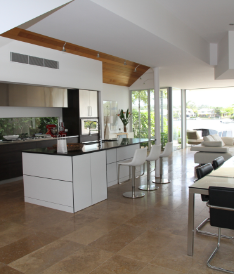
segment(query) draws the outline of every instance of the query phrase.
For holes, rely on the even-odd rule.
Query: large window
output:
[[[222,137],[227,136],[234,137],[234,88],[217,88],[215,89],[209,89],[187,90],[186,97],[186,109],[187,129],[190,130],[199,129],[203,129],[203,133],[218,134]]]
[[[181,147],[181,90],[176,88],[173,88],[172,91],[172,98],[173,106],[172,104],[173,110],[173,145],[174,149],[180,149]]]

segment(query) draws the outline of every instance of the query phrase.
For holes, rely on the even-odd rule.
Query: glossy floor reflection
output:
[[[74,214],[67,213],[27,203],[23,201],[23,181],[0,185],[0,274],[14,274],[25,273],[32,274],[37,273],[50,274],[87,273],[98,274],[109,273],[172,274],[188,273],[189,274],[218,273],[206,268],[206,261],[216,245],[216,238],[198,235],[195,236],[195,249],[194,256],[190,257],[186,255],[187,235],[188,186],[193,183],[194,168],[193,153],[187,149],[174,152],[173,157],[164,161],[164,173],[171,180],[170,184],[160,185],[157,191],[146,193],[146,197],[133,200],[122,197],[122,193],[131,190],[131,181],[108,188],[108,200],[107,200]],[[234,248],[232,240],[222,239],[221,252],[214,261],[214,264],[234,270],[233,252]],[[199,224],[209,214],[205,205],[197,194],[196,201],[196,214],[195,225]],[[146,175],[137,180],[137,185],[146,183]],[[205,229],[211,231],[216,231],[216,229],[207,225]],[[232,231],[225,230],[224,234],[233,235]],[[153,180],[154,171],[151,175]]]

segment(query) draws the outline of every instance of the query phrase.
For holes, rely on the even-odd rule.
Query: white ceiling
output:
[[[234,80],[214,80],[214,68],[209,65],[209,42],[218,43],[228,30],[234,29],[228,25],[233,22],[234,0],[198,0],[194,1],[188,0],[115,0],[75,0],[67,5],[43,18],[39,18],[21,26],[31,31],[89,48],[152,67],[160,67],[160,83],[164,86],[172,86],[182,88],[188,88],[234,86]]]

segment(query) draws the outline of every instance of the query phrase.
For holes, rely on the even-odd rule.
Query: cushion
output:
[[[220,136],[216,134],[212,135],[212,136],[215,141],[221,141],[222,142],[222,146],[225,146],[225,144]]]
[[[197,136],[197,132],[195,131],[189,131],[191,132],[187,132],[187,138],[190,139],[198,139]]]
[[[204,141],[200,144],[207,147],[222,147],[222,142],[220,141],[207,141],[209,142]]]
[[[229,146],[233,146],[234,141],[233,137],[222,137],[222,139],[225,144],[225,145]]]
[[[205,137],[204,135],[203,140],[207,142],[212,141],[214,141],[214,138],[210,135],[206,136]]]
[[[214,152],[212,153],[218,152],[225,153],[229,152],[229,147],[208,147],[200,145],[195,145],[197,146],[192,146],[190,150],[193,151],[208,152]],[[222,155],[219,155],[214,158],[214,159],[220,156]]]

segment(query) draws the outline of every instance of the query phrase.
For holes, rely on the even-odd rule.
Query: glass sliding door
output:
[[[163,88],[161,89],[160,90],[160,96],[159,101],[160,99],[160,123],[161,141],[161,145],[163,149],[168,141],[168,90],[167,88]]]
[[[175,88],[172,89],[173,111],[173,145],[174,149],[181,149],[181,89]]]

